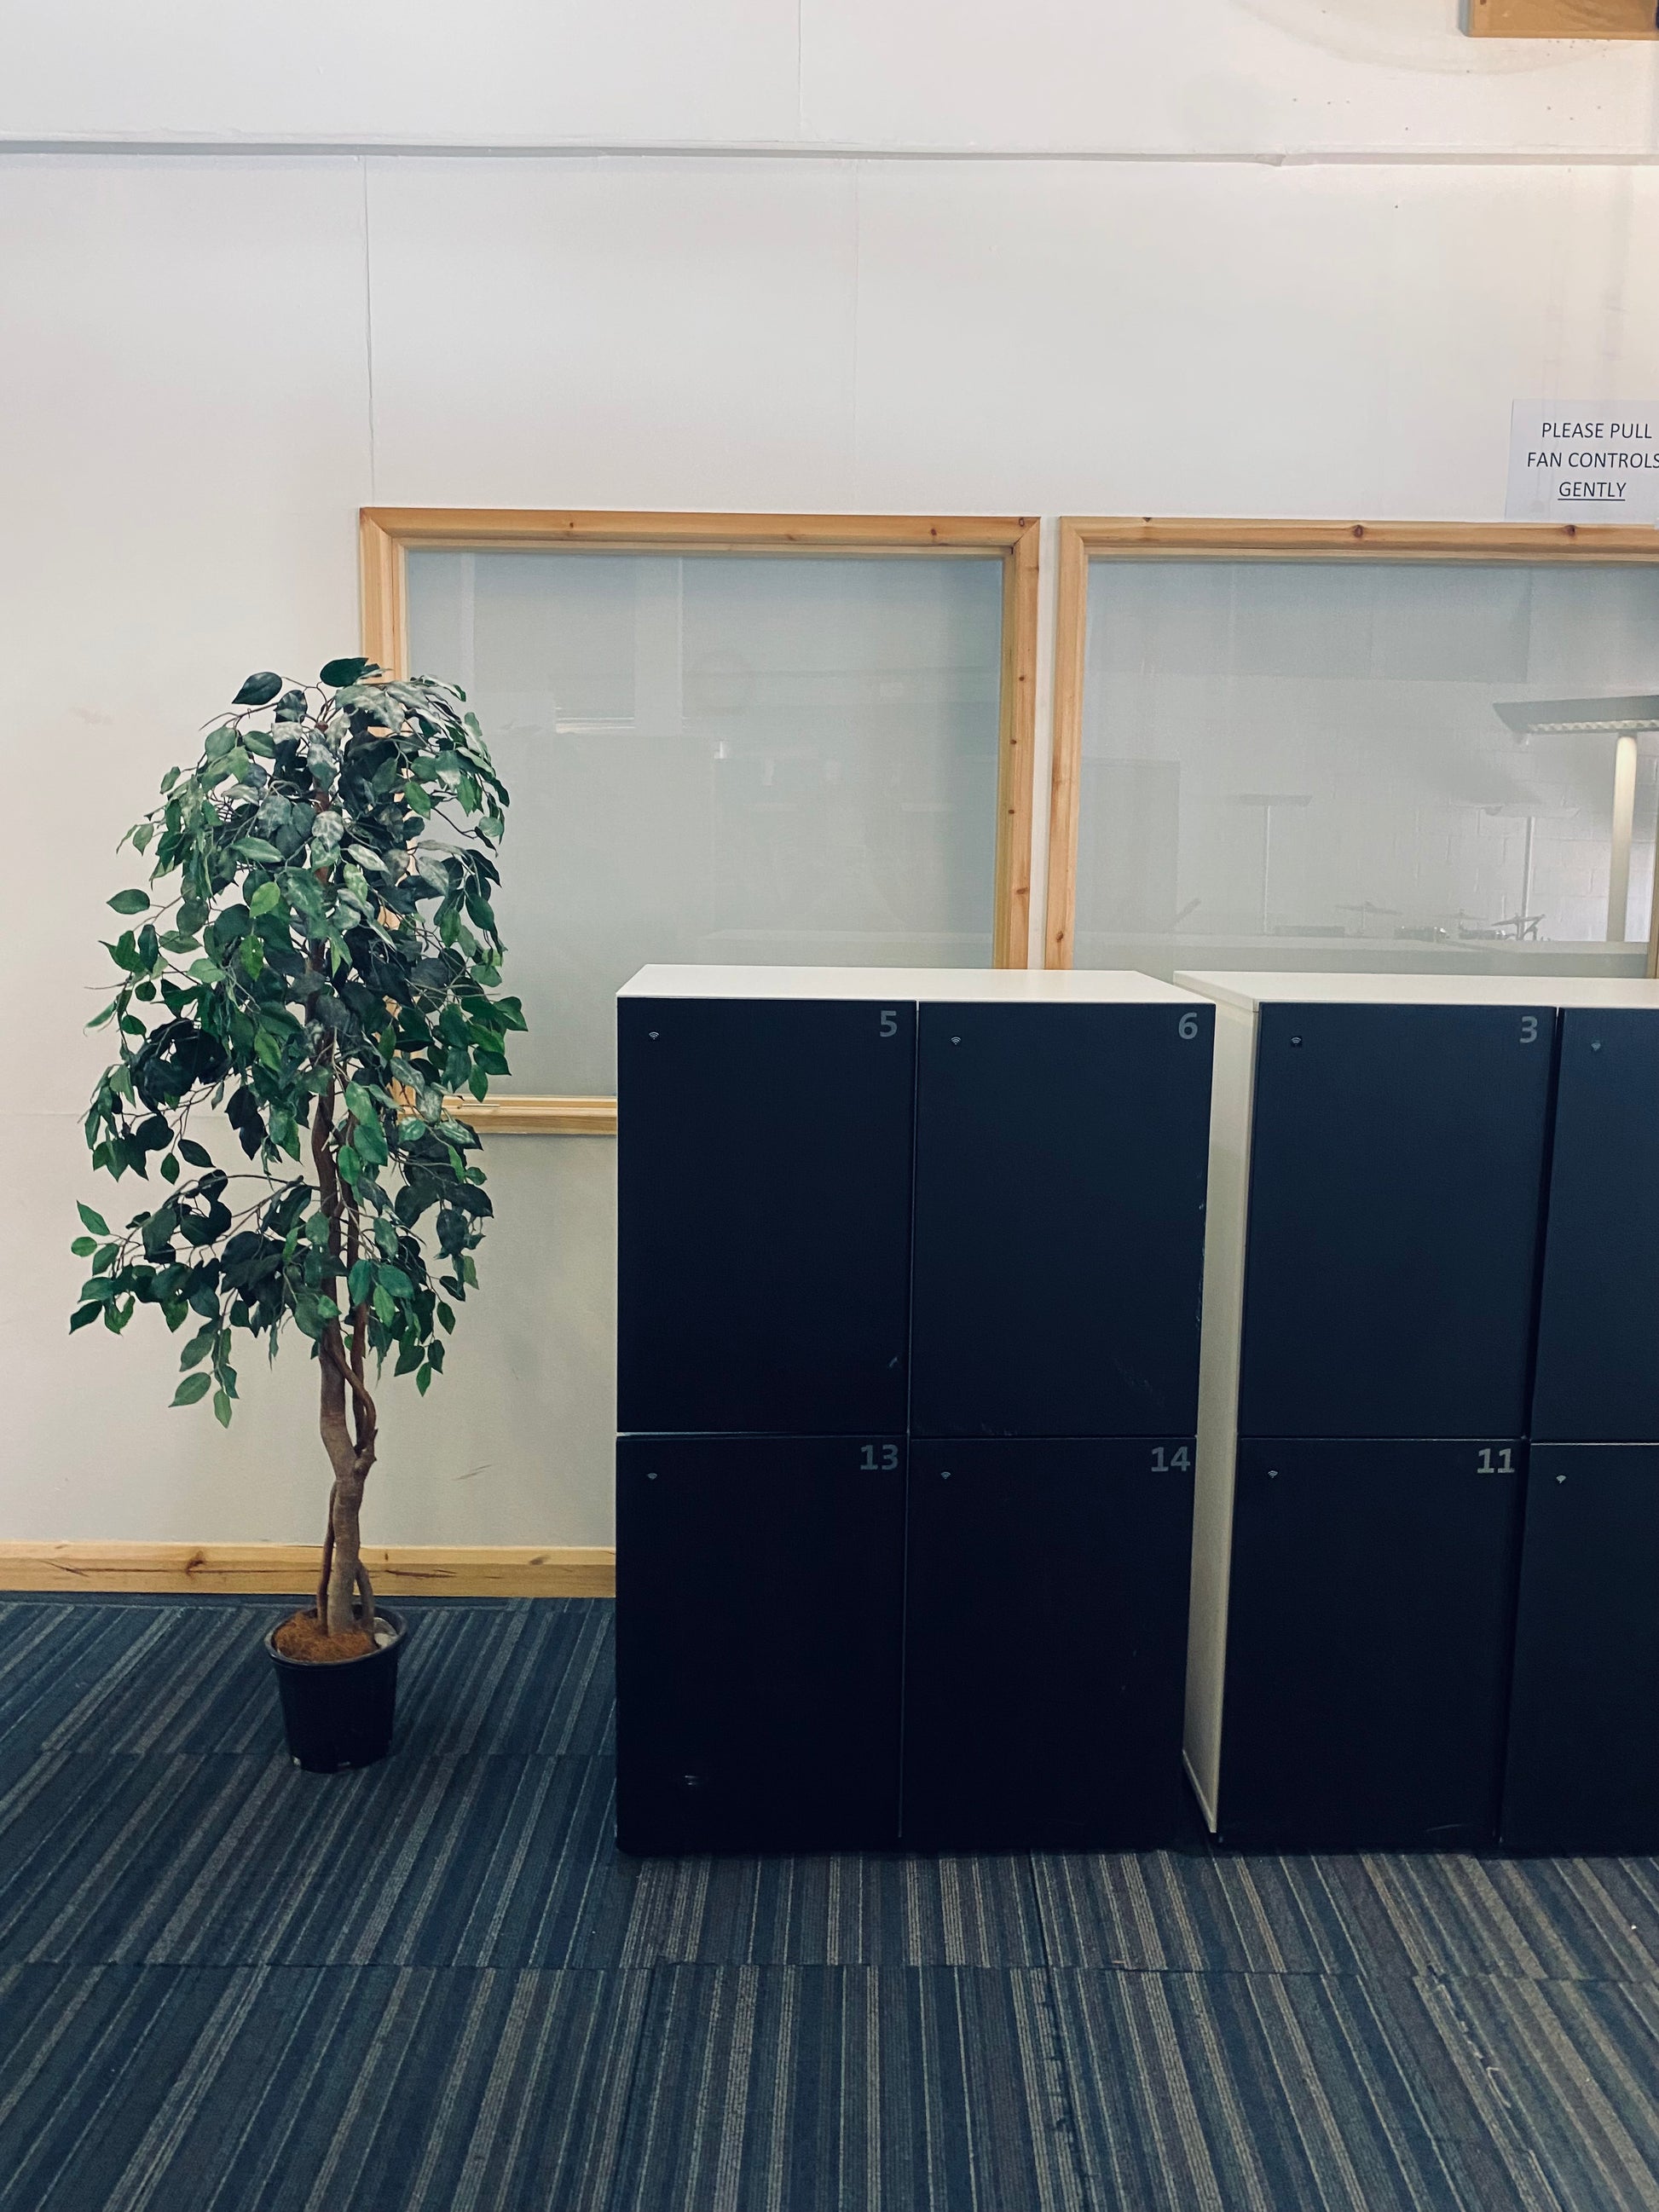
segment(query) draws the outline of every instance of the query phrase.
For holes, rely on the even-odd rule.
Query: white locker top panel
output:
[[[617,996],[650,998],[901,1000],[917,1003],[1004,1003],[1042,1005],[1133,1004],[1188,1005],[1200,1002],[1199,995],[1133,970],[1071,970],[712,965],[654,963],[642,968],[622,988]]]
[[[1659,1009],[1659,981],[1643,978],[1596,978],[1545,975],[1496,977],[1399,974],[1177,970],[1176,981],[1210,999],[1249,1011],[1262,1004],[1274,1002],[1447,1006],[1472,1006]]]

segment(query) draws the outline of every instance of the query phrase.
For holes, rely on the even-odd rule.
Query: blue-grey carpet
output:
[[[1140,1855],[625,1861],[611,1844],[610,1607],[592,1601],[411,1603],[396,1756],[356,1776],[307,1777],[287,1764],[261,1632],[281,1607],[246,1600],[0,1600],[0,2212],[1659,2212],[1659,1861],[1231,1855],[1206,1846]]]

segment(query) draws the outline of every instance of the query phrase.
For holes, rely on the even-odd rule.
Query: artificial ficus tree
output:
[[[227,1425],[237,1395],[235,1334],[267,1338],[270,1357],[291,1321],[319,1366],[320,1430],[333,1474],[316,1611],[330,1638],[374,1626],[374,1593],[361,1559],[360,1506],[379,1429],[369,1374],[391,1353],[423,1394],[438,1371],[490,1209],[476,1137],[445,1101],[507,1073],[506,1035],[525,1026],[517,1000],[499,992],[503,951],[490,900],[507,798],[462,693],[431,679],[392,680],[366,659],[331,660],[312,687],[265,672],[248,678],[193,766],[163,776],[161,803],[121,841],[153,861],[149,889],[125,889],[108,902],[130,925],[106,947],[122,978],[115,997],[90,1025],[114,1024],[120,1059],[99,1079],[84,1127],[94,1168],[147,1180],[154,1167],[167,1191],[117,1231],[86,1204],[73,1250],[92,1264],[70,1330],[100,1321],[118,1334],[142,1304],[158,1308],[174,1333],[197,1323],[181,1351],[178,1407],[207,1399]],[[247,1164],[228,1171],[200,1139],[222,1112]]]

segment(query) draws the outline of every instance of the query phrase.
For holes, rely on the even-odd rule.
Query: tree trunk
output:
[[[319,1429],[334,1477],[319,1591],[319,1612],[329,1635],[345,1635],[358,1625],[372,1632],[374,1618],[373,1591],[361,1558],[360,1510],[364,1483],[376,1455],[377,1412],[365,1382],[367,1331],[365,1314],[361,1309],[354,1316],[349,1350],[337,1319],[327,1322],[319,1343],[320,1380]],[[357,1243],[356,1209],[342,1185],[331,1150],[333,1096],[331,1088],[319,1097],[312,1127],[312,1146],[322,1204],[330,1223],[330,1250],[337,1269],[328,1288],[337,1292],[342,1276],[349,1276],[341,1227],[347,1216],[350,1253],[355,1254]],[[361,1614],[354,1617],[354,1596],[361,1593]]]

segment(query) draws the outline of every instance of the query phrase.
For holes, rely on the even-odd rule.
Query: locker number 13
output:
[[[866,1444],[861,1449],[860,1471],[892,1471],[897,1468],[899,1462],[899,1451],[896,1445],[889,1443],[883,1445]]]

